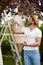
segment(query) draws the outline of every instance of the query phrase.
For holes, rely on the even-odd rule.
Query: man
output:
[[[38,29],[37,24],[39,20],[37,15],[31,15],[29,20],[28,23],[30,25],[29,28],[22,28],[22,30],[18,30],[14,32],[20,33],[25,32],[23,33],[27,36],[27,40],[23,43],[24,49],[23,47],[24,51],[24,61],[25,65],[33,65],[31,64],[36,65],[40,65],[40,57],[39,48],[38,47],[40,46],[42,34],[40,30]]]

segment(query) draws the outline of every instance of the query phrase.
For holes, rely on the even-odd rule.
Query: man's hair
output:
[[[34,21],[34,25],[37,25],[33,17],[31,16],[32,17],[32,21]]]

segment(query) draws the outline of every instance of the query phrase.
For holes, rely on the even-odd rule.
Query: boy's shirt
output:
[[[14,19],[14,21],[18,23],[19,25],[23,23],[24,23],[25,19],[26,18],[22,18],[22,16],[16,15]],[[21,27],[16,24],[15,27],[17,29],[19,29]]]

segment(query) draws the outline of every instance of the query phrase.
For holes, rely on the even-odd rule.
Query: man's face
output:
[[[28,24],[31,25],[32,25],[33,21],[32,22],[32,17],[30,17],[29,21],[28,19]]]

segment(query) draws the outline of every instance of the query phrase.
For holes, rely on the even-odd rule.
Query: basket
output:
[[[26,40],[26,35],[24,34],[14,34],[16,44],[20,44],[25,42]]]

